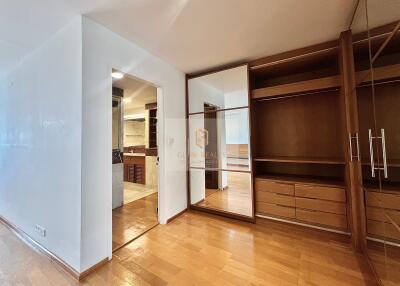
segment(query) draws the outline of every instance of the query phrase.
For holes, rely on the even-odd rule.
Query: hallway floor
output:
[[[196,212],[187,212],[167,225],[160,225],[113,254],[112,261],[81,281],[80,285],[209,285],[266,285],[353,286],[376,285],[373,281],[368,267],[361,257],[353,253],[347,237],[289,225],[263,220],[256,225],[234,221]],[[0,285],[8,285],[75,285],[79,284],[46,258],[32,250],[0,223]]]
[[[138,184],[124,181],[124,204],[127,204],[134,201],[148,196],[157,192],[157,188],[141,184]]]

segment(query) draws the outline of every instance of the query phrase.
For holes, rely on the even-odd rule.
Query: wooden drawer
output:
[[[302,197],[320,199],[341,202],[346,202],[346,193],[344,188],[332,187],[322,186],[316,185],[312,185],[296,184],[295,187],[295,193],[296,197]]]
[[[295,207],[295,198],[292,196],[273,193],[261,191],[257,191],[256,194],[256,201],[258,202],[262,202],[280,205],[286,206]]]
[[[315,224],[324,225],[337,228],[343,229],[347,229],[347,220],[346,216],[337,214],[328,213],[317,211],[305,210],[296,208],[296,219],[306,222],[315,223]]]
[[[255,190],[258,191],[270,192],[274,193],[290,195],[294,196],[294,184],[277,182],[269,180],[256,178],[255,181]]]
[[[384,209],[375,207],[371,207],[367,206],[366,209],[366,213],[367,219],[372,220],[384,222],[390,222],[390,219],[392,220],[399,225],[400,225],[400,211],[394,210]]]
[[[337,214],[346,215],[346,207],[345,203],[329,201],[316,199],[304,198],[296,197],[296,207],[299,208],[313,210],[321,211],[331,213]]]
[[[123,159],[124,163],[137,164],[145,164],[145,156],[123,156]]]
[[[367,206],[378,207],[382,207],[388,209],[399,210],[400,212],[400,195],[384,193],[375,192],[369,191],[365,191],[366,197],[366,204]]]
[[[262,214],[277,216],[285,218],[290,218],[294,219],[295,217],[295,208],[288,207],[262,202],[256,202],[256,212]]]
[[[367,220],[367,230],[368,234],[375,236],[377,236],[380,238],[386,238],[396,240],[400,240],[400,233],[393,224],[389,223],[380,222],[371,220]]]

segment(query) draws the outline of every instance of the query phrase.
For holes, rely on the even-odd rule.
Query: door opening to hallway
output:
[[[158,178],[157,121],[157,88],[148,83],[113,69],[112,119],[113,169],[112,198],[113,203],[112,218],[112,247],[114,251],[124,246],[154,227],[158,224]]]

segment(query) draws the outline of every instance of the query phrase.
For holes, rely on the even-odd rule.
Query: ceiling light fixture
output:
[[[112,74],[111,74],[113,78],[118,79],[120,79],[124,77],[124,76],[125,75],[120,72],[112,72]]]
[[[125,103],[130,103],[132,101],[131,98],[124,98],[123,101]]]

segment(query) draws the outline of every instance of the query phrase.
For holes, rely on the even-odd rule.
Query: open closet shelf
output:
[[[400,159],[392,159],[387,161],[387,166],[389,167],[396,168],[400,168]],[[362,165],[369,166],[371,165],[371,162],[369,161],[362,161]],[[381,161],[378,165],[378,162],[375,162],[375,167],[383,167],[383,163]]]
[[[312,91],[323,90],[339,86],[339,76],[331,76],[322,78],[303,81],[268,87],[256,89],[252,90],[252,98],[254,99],[284,95],[293,94],[301,92],[307,92]]]
[[[340,79],[339,76],[330,76],[321,78],[278,85],[255,89],[252,90],[252,98],[257,99],[280,96],[285,96],[300,93],[306,92],[321,91],[325,90],[339,87],[340,83]],[[374,80],[376,81],[395,78],[400,76],[400,64],[390,65],[391,66],[378,67],[374,69]],[[371,81],[371,74],[370,70],[364,70],[356,73],[356,80],[357,84],[367,83]]]
[[[400,184],[399,182],[382,182],[382,189],[379,188],[378,183],[377,181],[373,182],[367,180],[363,182],[363,186],[365,191],[369,191],[382,193],[393,194],[399,194]]]
[[[289,183],[295,183],[308,184],[325,186],[334,187],[343,187],[345,186],[345,182],[334,178],[324,177],[311,176],[293,175],[281,174],[283,175],[273,174],[262,174],[254,176],[257,179],[261,179],[272,180],[276,182]]]
[[[400,64],[396,64],[392,65],[375,68],[373,72],[374,72],[374,81],[378,81],[382,80],[391,79],[395,78],[400,77]],[[368,70],[360,71],[356,73],[356,81],[358,85],[363,83],[367,83],[371,81],[371,71],[369,68]]]
[[[271,157],[258,157],[254,158],[254,161],[261,162],[270,162],[289,163],[293,163],[314,164],[319,164],[338,165],[344,165],[345,163],[344,159],[340,158],[327,158],[305,157],[301,157],[279,156],[273,156]]]

